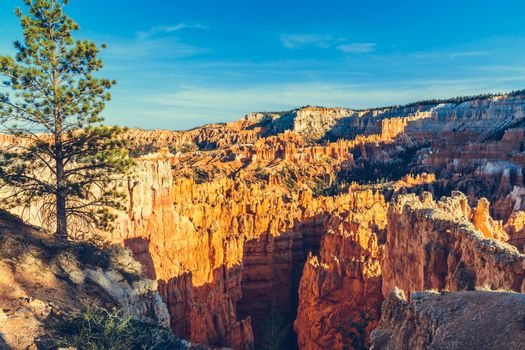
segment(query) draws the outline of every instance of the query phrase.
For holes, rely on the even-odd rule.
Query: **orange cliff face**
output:
[[[260,326],[266,317],[268,303],[273,300],[290,315],[295,314],[291,302],[304,263],[303,238],[318,240],[315,224],[318,216],[335,208],[334,199],[314,200],[308,189],[288,198],[286,193],[223,178],[197,185],[193,179],[174,179],[171,169],[172,156],[167,155],[163,160],[161,156],[138,159],[135,175],[128,181],[129,209],[128,217],[122,216],[112,239],[129,247],[143,264],[148,275],[160,281],[160,291],[167,303],[172,315],[172,326],[176,332],[196,342],[231,345],[238,349],[253,348],[253,339],[249,316],[256,317]],[[296,273],[295,283],[289,278]],[[247,316],[238,320],[238,313]],[[303,231],[311,225],[311,232]]]
[[[186,204],[176,205],[175,200],[192,197],[191,182],[174,183],[170,158],[164,159],[143,159],[138,161],[134,179],[130,179],[128,184],[129,198],[129,215],[122,217],[112,239],[116,242],[121,242],[133,251],[134,255],[143,265],[149,277],[159,280],[159,289],[170,310],[172,327],[176,333],[193,341],[209,344],[217,344],[225,342],[240,349],[248,349],[253,347],[253,338],[249,319],[238,321],[235,302],[240,298],[240,258],[242,254],[242,244],[234,237],[222,233],[207,231],[201,231],[199,225],[207,221],[207,216],[199,216],[198,208],[192,208],[194,215],[185,215]]]
[[[495,227],[493,231],[488,231],[491,237],[487,238],[487,221],[479,221],[479,208],[475,211],[470,222],[471,210],[463,193],[454,193],[452,196],[437,202],[427,193],[420,198],[414,195],[402,196],[391,205],[388,216],[387,238],[383,268],[383,293],[385,297],[395,286],[407,292],[430,289],[445,290],[471,290],[479,288],[525,292],[524,273],[524,255],[520,254],[517,249],[496,239],[499,227]]]
[[[382,196],[369,190],[354,192],[350,199],[351,209],[327,220],[324,225],[319,256],[309,256],[305,265],[299,289],[299,305],[294,327],[297,333],[299,348],[307,350],[316,349],[346,349],[352,342],[352,332],[357,332],[351,322],[359,322],[363,316],[372,319],[365,330],[368,334],[375,326],[380,317],[380,306],[383,299],[381,291],[381,266],[384,244],[386,221],[387,205]]]
[[[324,223],[333,212],[350,209],[356,200],[349,201],[350,195],[314,198],[308,188],[291,193],[276,182],[273,189],[224,178],[198,184],[192,179],[174,180],[170,163],[178,161],[171,155],[159,156],[138,159],[134,177],[128,181],[129,207],[128,216],[122,216],[112,239],[129,247],[144,266],[148,276],[159,280],[159,289],[166,301],[172,316],[172,326],[175,332],[196,342],[219,345],[224,344],[240,349],[253,348],[252,322],[255,333],[261,340],[269,305],[274,302],[291,323],[295,316],[297,304],[297,290],[306,254],[310,251],[318,251],[319,241],[324,232]]]

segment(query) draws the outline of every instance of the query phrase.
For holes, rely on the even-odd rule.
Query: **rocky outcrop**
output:
[[[505,242],[509,239],[507,232],[504,230],[502,222],[493,220],[491,216],[489,211],[490,203],[486,198],[481,198],[471,216],[471,221],[475,228],[482,232],[484,237],[489,238],[493,238]]]
[[[525,212],[520,210],[513,213],[506,224],[505,229],[509,237],[510,237],[508,243],[516,247],[522,252],[524,252],[525,244]]]
[[[391,205],[388,215],[387,239],[383,269],[383,294],[387,295],[393,287],[398,287],[407,292],[431,289],[444,290],[470,290],[478,287],[524,292],[525,286],[523,282],[525,275],[525,257],[514,247],[494,239],[488,239],[469,221],[471,210],[464,195],[456,192],[450,197],[436,203],[428,192],[420,198],[414,195],[401,196]]]
[[[345,131],[343,127],[337,124],[341,119],[354,114],[354,112],[350,110],[341,108],[304,107],[296,111],[293,122],[293,131],[306,136],[312,139],[319,139],[325,136],[326,133],[330,131],[341,133]]]
[[[381,263],[383,246],[381,242],[384,238],[387,207],[383,197],[368,190],[351,194],[351,210],[329,218],[324,225],[324,232],[321,242],[320,256],[310,255],[305,265],[299,288],[299,304],[294,327],[297,333],[299,348],[303,350],[330,349],[346,349],[352,340],[352,334],[358,334],[351,322],[357,322],[364,313],[371,321],[366,327],[365,338],[374,327],[380,316],[380,306],[383,299],[381,291]]]
[[[45,327],[50,319],[65,312],[77,312],[84,308],[99,306],[107,308],[118,307],[124,310],[134,318],[165,327],[169,327],[169,316],[167,308],[157,291],[157,281],[144,278],[141,265],[134,260],[128,250],[115,246],[104,250],[86,245],[66,244],[59,244],[48,235],[40,232],[18,220],[3,213],[4,218],[0,219],[0,349],[4,344],[10,349],[21,349],[36,348],[36,344],[45,344],[49,329]]]
[[[481,349],[517,349],[522,348],[525,341],[525,332],[523,326],[523,320],[525,316],[525,295],[521,294],[504,292],[476,291],[450,292],[439,293],[435,292],[414,292],[409,303],[401,289],[394,289],[388,296],[383,305],[381,321],[376,329],[372,332],[372,349],[390,350],[407,349],[421,350],[426,349],[444,350]]]

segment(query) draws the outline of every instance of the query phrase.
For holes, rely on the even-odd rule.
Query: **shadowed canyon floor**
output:
[[[122,181],[128,200],[129,210],[119,215],[115,232],[105,234],[108,239],[131,250],[149,279],[158,281],[158,290],[169,310],[172,330],[183,338],[212,347],[243,349],[261,348],[267,339],[271,305],[278,309],[283,349],[361,349],[373,345],[375,349],[439,348],[454,331],[448,319],[469,329],[468,315],[476,310],[474,304],[485,300],[491,313],[500,306],[508,313],[515,297],[519,304],[525,291],[525,256],[521,254],[525,240],[525,189],[522,177],[525,160],[525,96],[518,94],[361,111],[311,107],[280,113],[251,113],[239,122],[209,125],[183,132],[131,130],[125,136],[137,161],[132,176]],[[410,292],[432,290],[436,293],[411,298]],[[420,314],[428,319],[418,326],[409,322]],[[505,327],[504,318],[498,317],[493,330]],[[472,345],[459,332],[454,341]],[[38,226],[38,217],[22,216],[25,220]],[[414,328],[419,340],[405,341]],[[446,305],[461,303],[455,314]],[[525,331],[521,328],[515,338],[522,339]],[[3,142],[16,142],[6,137]],[[397,287],[395,296],[388,296]]]

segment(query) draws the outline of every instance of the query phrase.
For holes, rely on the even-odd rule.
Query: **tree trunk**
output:
[[[55,149],[56,179],[56,235],[57,239],[65,241],[68,239],[66,200],[66,188],[64,172],[63,138],[63,118],[61,114],[59,99],[59,84],[60,79],[58,71],[56,68],[57,60],[57,52],[54,52],[51,59],[54,67],[53,71],[54,103],[54,114],[55,128],[54,133]],[[53,41],[54,39],[54,28],[52,26],[49,33]]]
[[[57,131],[55,135],[55,151],[56,173],[56,225],[57,223],[56,232],[57,238],[61,240],[67,240],[68,236],[67,226],[66,197],[64,179],[64,169],[62,143],[61,122],[57,123]]]
[[[61,188],[57,186],[56,205],[56,225],[57,223],[56,235],[57,239],[66,241],[68,237],[67,225],[66,204],[66,197]]]

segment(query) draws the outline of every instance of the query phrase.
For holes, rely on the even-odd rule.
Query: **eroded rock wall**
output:
[[[299,289],[299,304],[294,327],[298,335],[299,348],[303,350],[332,349],[346,349],[351,342],[350,333],[356,332],[351,323],[359,320],[362,315],[373,320],[368,326],[367,333],[375,326],[380,316],[380,306],[383,299],[381,291],[381,264],[386,223],[387,204],[382,196],[369,190],[352,193],[350,210],[331,217],[324,224],[324,234],[321,241],[321,250],[319,256],[310,254],[305,265]]]
[[[452,197],[436,202],[428,192],[420,198],[414,195],[401,196],[389,207],[387,237],[383,269],[383,294],[387,295],[395,286],[407,292],[431,289],[444,290],[470,290],[478,288],[498,289],[521,292],[525,289],[523,282],[525,275],[525,257],[514,247],[493,238],[486,238],[482,231],[486,226],[477,227],[476,214],[472,223],[469,219],[472,215],[466,197],[460,193],[454,193]]]
[[[159,280],[159,290],[167,304],[172,318],[172,327],[176,333],[198,343],[221,346],[232,345],[240,349],[249,349],[253,347],[253,337],[249,318],[241,321],[237,317],[236,303],[241,295],[240,287],[242,251],[242,238],[226,231],[213,231],[212,226],[216,223],[212,213],[213,209],[198,203],[191,207],[193,190],[190,182],[175,184],[172,176],[170,156],[164,158],[142,159],[138,162],[134,177],[130,179],[128,185],[129,211],[128,216],[122,216],[112,239],[130,248],[141,263],[150,277]],[[222,187],[218,184],[216,190],[223,191]],[[207,230],[199,230],[204,225]],[[181,203],[178,207],[175,202]]]
[[[159,280],[159,290],[166,301],[172,317],[172,326],[175,332],[194,341],[219,346],[232,346],[238,349],[253,348],[252,321],[256,337],[260,339],[270,303],[276,303],[291,324],[295,316],[298,284],[305,259],[305,252],[318,250],[324,221],[332,212],[349,208],[348,195],[314,198],[308,187],[298,192],[285,191],[277,185],[273,188],[222,178],[198,184],[192,179],[174,179],[170,165],[178,160],[170,154],[139,158],[134,176],[128,182],[129,213],[121,218],[112,239],[130,248],[142,263],[150,277]]]

